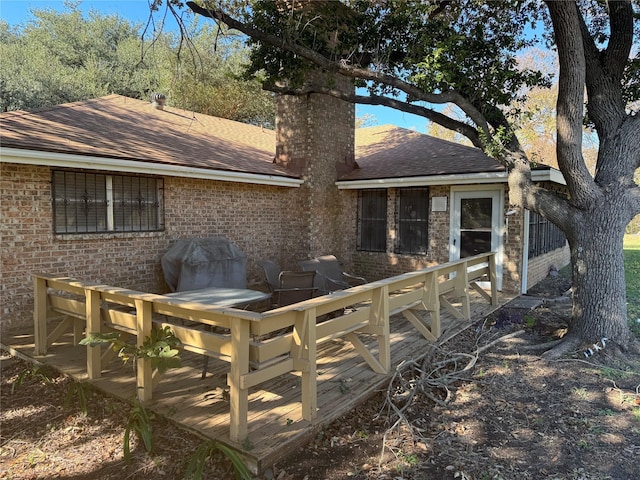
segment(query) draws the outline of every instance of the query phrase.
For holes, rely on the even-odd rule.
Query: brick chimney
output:
[[[355,104],[321,94],[310,94],[302,96],[281,95],[276,100],[276,155],[275,162],[300,175],[306,181],[300,191],[308,223],[308,248],[311,256],[329,253],[339,254],[344,241],[341,237],[342,227],[339,223],[341,208],[340,195],[335,183],[339,175],[355,168],[354,138],[355,134]],[[352,81],[344,77],[315,73],[311,81],[329,81],[332,88],[341,88],[347,91],[354,89]]]

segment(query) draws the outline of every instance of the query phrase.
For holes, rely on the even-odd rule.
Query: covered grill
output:
[[[163,255],[161,262],[165,280],[172,291],[186,291],[212,287],[233,288],[246,288],[246,256],[234,243],[223,237],[210,237],[179,240]]]

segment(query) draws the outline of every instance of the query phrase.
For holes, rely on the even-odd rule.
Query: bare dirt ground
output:
[[[484,479],[629,480],[640,478],[640,355],[631,352],[622,360],[607,347],[586,358],[587,346],[557,361],[545,361],[526,347],[552,339],[563,332],[570,309],[569,303],[555,300],[569,287],[566,277],[550,277],[531,293],[549,301],[531,311],[506,306],[429,353],[416,352],[416,360],[400,368],[392,384],[349,415],[324,428],[311,443],[262,474],[260,479],[298,480],[377,479]],[[3,355],[0,390],[0,479],[182,479],[189,458],[203,441],[162,418],[152,418],[154,449],[149,455],[135,436],[131,439],[132,459],[128,465],[123,458],[123,435],[132,406],[95,391],[83,391],[86,401],[68,378]],[[235,479],[231,464],[221,454],[207,462],[202,479]]]

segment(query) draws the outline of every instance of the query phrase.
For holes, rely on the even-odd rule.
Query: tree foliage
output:
[[[135,25],[118,15],[102,15],[94,11],[83,14],[78,3],[67,3],[64,12],[38,8],[31,11],[31,19],[23,26],[11,26],[0,20],[0,54],[3,59],[3,67],[0,71],[0,111],[29,110],[116,93],[134,98],[147,99],[152,92],[163,92],[171,105],[199,112],[245,122],[273,125],[274,111],[272,95],[261,90],[259,79],[244,74],[244,63],[248,62],[248,49],[234,37],[226,38],[212,51],[212,38],[220,34],[212,26],[184,25],[191,31],[188,42],[176,32],[152,31],[144,25]]]

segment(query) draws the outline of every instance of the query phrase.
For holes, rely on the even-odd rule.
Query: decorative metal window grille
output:
[[[363,251],[386,252],[387,226],[387,195],[386,190],[382,189],[377,190],[364,190],[359,192],[359,228],[357,249]]]
[[[396,248],[396,253],[421,254],[426,254],[428,249],[428,216],[429,194],[428,188],[412,188],[410,189],[398,189],[398,196],[397,222],[398,234]]]
[[[54,233],[90,233],[160,231],[164,228],[163,189],[163,179],[149,177],[101,174],[69,171],[53,171],[52,177]]]
[[[562,230],[544,217],[534,212],[530,211],[529,218],[529,249],[528,254],[530,259],[563,247],[566,245],[566,237]]]

